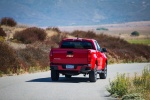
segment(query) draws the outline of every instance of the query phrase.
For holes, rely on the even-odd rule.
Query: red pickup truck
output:
[[[97,78],[97,74],[99,74],[100,79],[105,79],[107,76],[107,58],[104,52],[108,52],[106,50],[106,48],[101,48],[97,42],[96,40],[92,39],[74,38],[72,39],[63,39],[60,44],[59,47],[60,48],[52,48],[49,55],[50,60],[50,64],[51,76],[52,81],[58,81],[60,72],[63,76],[64,74],[66,78],[72,78],[70,77],[74,75],[85,74],[83,75],[89,74],[89,81],[92,82],[96,82]]]

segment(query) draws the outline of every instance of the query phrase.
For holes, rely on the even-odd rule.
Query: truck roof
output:
[[[77,40],[82,41],[96,41],[93,39],[81,38],[66,38],[62,40],[65,41],[79,41]]]

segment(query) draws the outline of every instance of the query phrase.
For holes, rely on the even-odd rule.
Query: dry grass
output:
[[[124,40],[125,39],[121,37],[123,36],[133,38],[141,38],[142,34],[138,37],[132,37],[127,34],[122,34],[117,36],[105,34],[100,34],[102,33],[97,34],[96,32],[92,31],[86,31],[78,30],[71,32],[60,32],[60,30],[58,29],[52,29],[50,28],[45,30],[45,31],[47,34],[47,36],[45,40],[43,41],[37,41],[31,44],[26,44],[18,43],[18,41],[14,43],[15,39],[12,43],[11,39],[13,35],[17,32],[19,32],[29,28],[30,27],[17,27],[1,26],[7,35],[6,39],[7,41],[4,40],[3,42],[8,44],[7,47],[14,52],[15,58],[16,58],[18,63],[14,66],[16,68],[10,69],[13,67],[6,67],[8,73],[16,73],[31,72],[36,70],[40,70],[47,69],[49,65],[49,57],[48,59],[49,52],[51,47],[58,47],[59,42],[64,38],[73,38],[77,36],[84,38],[91,38],[96,39],[101,46],[102,47],[106,47],[108,52],[106,54],[108,58],[109,63],[121,63],[126,62],[124,63],[135,62],[150,62],[150,47],[148,46],[135,44],[131,44]],[[0,77],[2,72],[4,75],[6,71],[2,69],[4,68],[0,69]],[[39,58],[37,60],[37,54]],[[113,31],[109,29],[108,31]],[[9,62],[7,66],[11,65],[9,64]],[[45,64],[45,65],[43,64],[44,62]]]
[[[18,59],[19,57],[20,61],[24,62],[21,64],[21,67],[25,67],[23,68],[29,70],[30,67],[34,67],[38,66],[40,71],[40,69],[45,69],[45,67],[49,66],[49,62],[48,57],[49,59],[48,53],[45,52],[38,48],[28,47],[24,49],[21,49],[17,50]]]
[[[15,34],[15,32],[21,31],[27,28],[23,27],[24,28],[20,27],[14,27],[6,26],[2,25],[1,28],[3,28],[3,29],[7,35],[6,40],[8,40],[12,39],[14,34]]]
[[[46,30],[47,36],[50,37],[56,34],[57,34],[57,32],[52,30]]]
[[[49,33],[47,34],[51,34],[43,41],[37,41],[31,44],[24,44],[16,42],[14,42],[16,40],[13,40],[13,42],[10,38],[7,40],[11,40],[11,41],[5,41],[4,42],[5,45],[7,43],[9,45],[6,45],[4,50],[1,49],[5,47],[1,47],[0,49],[1,53],[5,54],[1,56],[0,65],[0,76],[3,76],[4,74],[11,75],[16,74],[20,74],[28,72],[30,73],[33,72],[45,70],[49,70],[49,51],[51,47],[58,47],[57,41],[54,39],[52,38],[54,37],[59,41],[67,35],[66,33],[58,33],[55,31],[51,30],[47,30],[45,31]],[[3,28],[7,33],[8,34],[13,34],[17,31],[22,31],[29,28],[24,28],[16,27],[2,26]],[[14,64],[10,63],[11,59],[10,59],[11,57],[15,59],[17,61],[15,62],[14,60]],[[10,51],[14,53],[10,53],[7,51]],[[7,53],[3,53],[5,50],[6,52]],[[5,56],[5,60],[3,59]],[[58,37],[59,37],[58,40],[57,37]],[[3,66],[4,65],[6,66]]]
[[[149,86],[150,82],[150,65],[149,65],[145,67],[142,72],[142,75],[137,75],[137,74],[136,72],[134,77],[129,77],[129,75],[123,74],[117,74],[117,76],[112,82],[111,80],[108,88],[107,86],[107,91],[110,92],[110,93],[112,96],[122,98],[122,100],[149,100],[150,96],[150,84]]]
[[[2,30],[4,29],[0,27],[0,36],[5,37],[7,36],[4,30]]]
[[[39,48],[35,48],[35,46],[33,47],[27,46],[27,47],[23,49],[19,49],[15,50],[13,48],[6,44],[2,42],[0,42],[0,76],[2,76],[4,74],[11,75],[15,74],[19,74],[27,72],[33,72],[38,71],[47,70],[47,69],[49,65],[49,55],[48,57],[49,52],[46,52],[42,50]]]

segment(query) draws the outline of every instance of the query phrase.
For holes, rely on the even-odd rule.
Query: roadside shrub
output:
[[[0,36],[5,37],[6,37],[6,34],[4,30],[2,30],[4,29],[0,27]]]
[[[9,26],[13,27],[17,25],[17,23],[13,18],[5,17],[3,19],[2,17],[0,24],[3,25]]]
[[[4,76],[3,75],[3,73],[0,69],[0,77]]]
[[[4,42],[5,40],[5,38],[1,36],[0,37],[0,42]]]
[[[57,37],[56,36],[50,37],[45,40],[44,43],[39,46],[39,47],[44,48],[42,50],[44,49],[45,52],[48,52],[49,54],[50,48],[58,48],[59,45],[58,43],[59,41],[56,42],[52,40]],[[64,38],[65,38],[65,37]],[[53,38],[53,39],[52,39]]]
[[[70,34],[77,37],[78,36],[80,38],[95,38],[96,37],[96,33],[95,33],[92,31],[86,31],[88,32],[84,31],[74,30],[76,31],[74,31]]]
[[[150,84],[149,86],[150,82],[150,65],[146,67],[145,67],[142,72],[142,75],[141,76],[137,76],[136,72],[135,74],[135,78],[134,76],[133,82],[134,86],[138,89],[136,90],[141,90],[141,93],[143,89],[146,90],[142,92],[149,91],[150,93]]]
[[[29,72],[29,70],[33,69],[34,66],[34,69],[39,70],[43,70],[49,66],[49,53],[45,52],[38,48],[30,47],[26,47],[28,48],[22,49],[17,50],[17,52],[18,56],[21,61],[23,66],[22,66],[25,70]]]
[[[143,99],[142,98],[141,94],[135,93],[131,94],[128,94],[123,96],[122,99],[123,100],[145,100]]]
[[[10,47],[6,44],[2,42],[0,42],[0,76],[3,76],[3,74],[7,74],[10,75],[15,74],[19,74],[27,72],[34,72],[39,71],[48,70],[49,66],[49,52],[46,52],[38,48],[32,47],[27,46],[25,49],[21,49],[15,50]]]
[[[88,38],[97,40],[97,41],[100,45],[102,47],[108,48],[107,49],[108,52],[106,54],[109,59],[109,62],[114,63],[123,63],[140,62],[149,62],[150,60],[150,46],[139,45],[135,44],[131,44],[126,41],[125,40],[118,37],[115,37],[111,36],[101,33],[96,34],[96,33],[90,31],[86,32],[87,31],[81,31],[77,30],[70,33],[70,34],[76,37],[78,36],[80,38]]]
[[[106,88],[107,90],[112,96],[115,95],[115,97],[119,97],[123,99],[121,100],[149,100],[150,96],[150,84],[149,86],[150,82],[150,65],[148,65],[143,69],[142,74],[143,75],[137,75],[137,74],[136,72],[134,77],[125,76],[125,74],[123,74],[117,75],[116,79],[115,79],[112,81],[110,81],[109,87]]]
[[[45,29],[48,30],[52,30],[58,33],[62,32],[58,29],[60,28],[54,27],[49,27]]]
[[[46,38],[47,34],[44,30],[44,29],[33,27],[29,28],[28,28],[22,31],[16,32],[13,37],[14,39],[18,39],[17,40],[22,42],[23,43],[27,44],[32,43],[36,41],[44,41]]]
[[[110,81],[110,86],[111,87],[107,88],[107,91],[111,93],[111,95],[116,95],[117,97],[121,97],[126,94],[128,93],[128,92],[129,78],[124,75],[126,74],[119,74],[121,75],[118,74],[115,80],[111,82]]]
[[[139,36],[141,34],[139,32],[135,31],[131,33],[131,36]]]
[[[58,46],[60,42],[60,41],[68,36],[66,35],[68,34],[62,33],[58,33],[52,36],[51,37],[51,41],[55,42]]]
[[[10,74],[15,73],[18,65],[17,56],[15,50],[10,47],[6,44],[0,41],[0,72],[6,74]]]

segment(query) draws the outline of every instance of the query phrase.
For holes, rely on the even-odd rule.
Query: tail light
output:
[[[53,55],[51,50],[49,57],[51,63],[53,60]]]
[[[89,49],[88,54],[88,62],[90,65],[91,61],[91,51]]]

